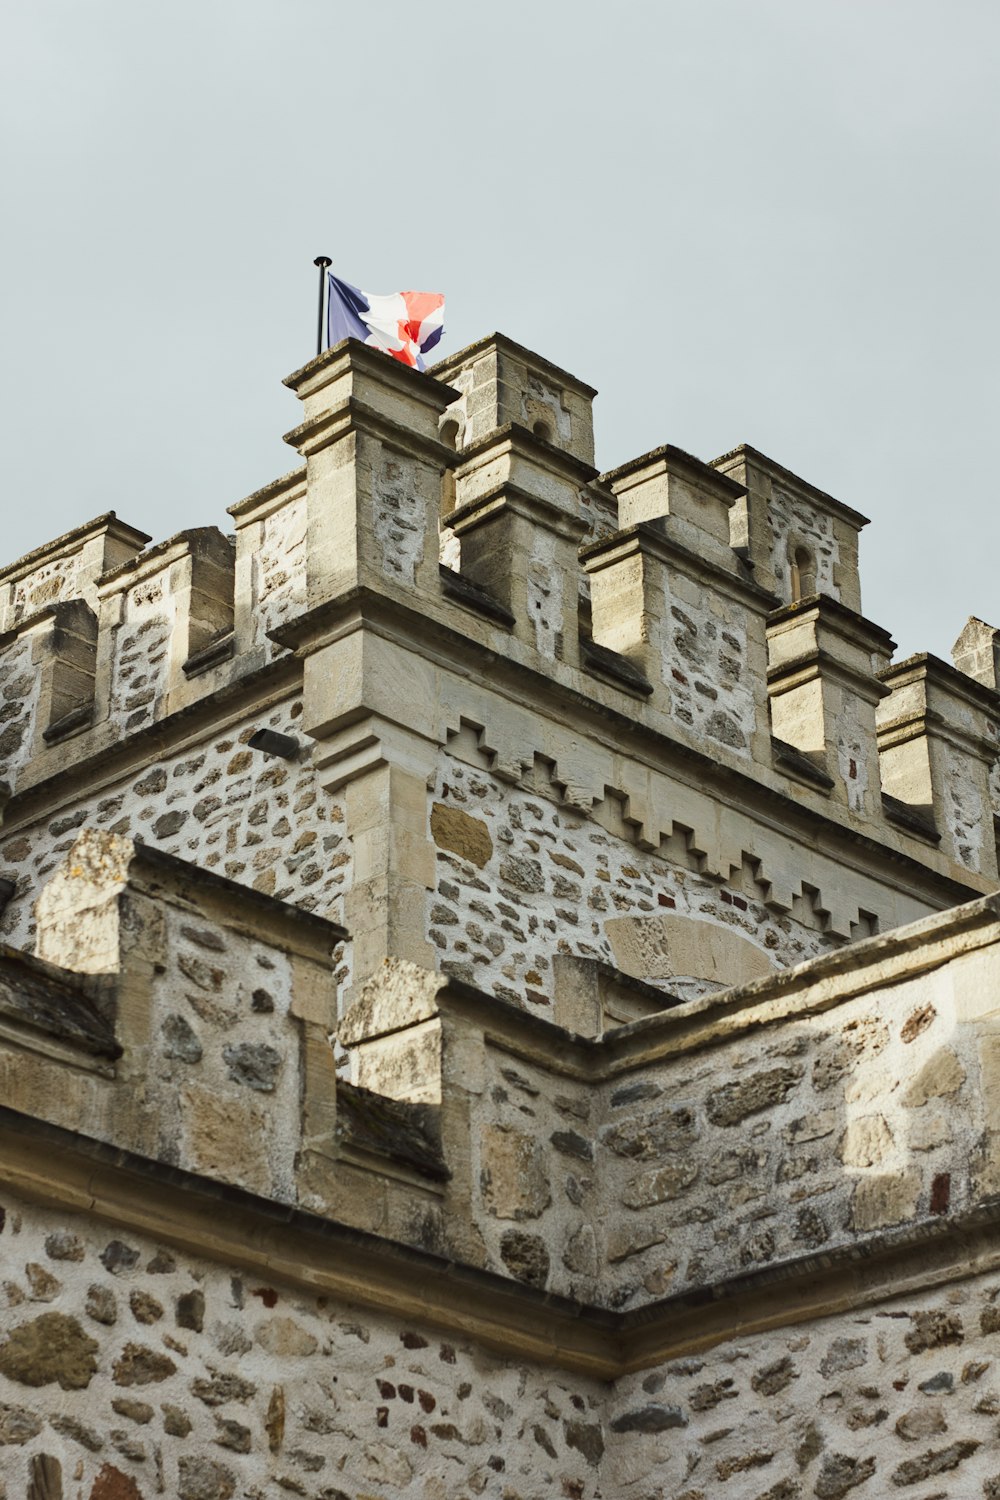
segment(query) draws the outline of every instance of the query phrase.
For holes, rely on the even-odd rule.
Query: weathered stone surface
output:
[[[110,1241],[100,1255],[100,1260],[108,1271],[114,1274],[121,1274],[133,1270],[138,1261],[140,1253],[136,1250],[118,1239]]]
[[[83,1244],[77,1235],[64,1231],[60,1231],[47,1235],[45,1241],[45,1252],[51,1259],[78,1262],[83,1260],[85,1253]]]
[[[233,1373],[212,1370],[209,1378],[199,1377],[192,1381],[191,1386],[192,1393],[208,1406],[218,1406],[230,1401],[246,1402],[256,1393],[256,1384]]]
[[[906,1441],[916,1441],[945,1432],[948,1426],[943,1406],[933,1403],[910,1409],[899,1417],[895,1424],[895,1432]]]
[[[966,1078],[965,1068],[952,1048],[943,1047],[936,1051],[920,1070],[903,1092],[902,1103],[907,1108],[920,1108],[932,1099],[954,1094],[961,1088]]]
[[[706,1106],[708,1115],[713,1124],[721,1126],[732,1126],[755,1114],[781,1103],[801,1079],[804,1070],[800,1066],[769,1069],[723,1086],[709,1093]]]
[[[568,1269],[576,1274],[591,1277],[597,1273],[597,1254],[596,1239],[593,1227],[589,1224],[582,1224],[570,1236],[563,1254],[563,1263]]]
[[[111,1404],[115,1412],[141,1425],[146,1425],[151,1421],[154,1414],[154,1409],[150,1404],[132,1399],[119,1397],[114,1399]]]
[[[264,1426],[268,1439],[268,1446],[271,1453],[276,1454],[280,1452],[284,1443],[286,1420],[286,1408],[284,1388],[276,1385],[272,1390],[268,1405]]]
[[[870,1456],[857,1458],[842,1454],[835,1453],[824,1456],[814,1490],[817,1500],[840,1500],[852,1490],[866,1483],[876,1472],[876,1459]]]
[[[168,1435],[182,1438],[187,1437],[192,1428],[192,1422],[183,1409],[172,1403],[164,1403],[162,1407],[164,1432]]]
[[[178,1500],[229,1500],[234,1495],[236,1484],[232,1471],[221,1464],[208,1459],[187,1455],[180,1458],[178,1468]]]
[[[215,1441],[218,1446],[240,1453],[250,1453],[252,1445],[252,1434],[250,1428],[232,1419],[216,1416],[216,1434]]]
[[[653,1160],[665,1154],[689,1149],[699,1134],[696,1121],[690,1109],[682,1108],[655,1111],[635,1116],[616,1125],[605,1134],[604,1141],[611,1150],[622,1157],[643,1161]]]
[[[88,1316],[97,1322],[107,1326],[113,1325],[117,1319],[117,1302],[114,1294],[111,1289],[97,1284],[92,1284],[88,1289],[85,1306],[85,1310]]]
[[[205,1304],[204,1292],[197,1288],[178,1296],[175,1305],[175,1320],[178,1327],[201,1333],[204,1324]]]
[[[500,1253],[505,1266],[516,1279],[541,1289],[546,1285],[549,1273],[549,1254],[544,1240],[538,1235],[512,1229],[505,1231],[501,1239]]]
[[[25,1273],[28,1281],[30,1300],[38,1302],[50,1302],[56,1299],[62,1289],[62,1283],[42,1266],[38,1263],[28,1262],[25,1268]]]
[[[175,1373],[176,1365],[170,1357],[148,1347],[129,1342],[125,1345],[113,1368],[113,1379],[117,1385],[125,1387],[158,1383]]]
[[[45,1453],[35,1453],[30,1460],[29,1482],[26,1493],[26,1500],[63,1500],[62,1466],[58,1458],[53,1455]]]
[[[293,1319],[286,1317],[277,1317],[262,1323],[256,1328],[255,1337],[257,1344],[271,1354],[280,1357],[300,1357],[314,1354],[318,1346],[318,1340]]]
[[[592,1143],[577,1132],[572,1130],[554,1131],[550,1137],[550,1141],[553,1146],[560,1154],[569,1156],[582,1161],[589,1161],[593,1159],[594,1152]]]
[[[792,1358],[786,1355],[755,1372],[751,1379],[751,1387],[763,1396],[772,1396],[777,1394],[799,1377]]]
[[[438,847],[452,852],[480,868],[484,867],[493,855],[493,843],[487,824],[483,820],[473,817],[454,806],[436,801],[432,807],[430,825],[432,838]]]
[[[545,881],[539,861],[532,858],[508,853],[501,863],[499,872],[502,880],[525,894],[536,894],[544,890]]]
[[[874,1230],[903,1222],[915,1216],[921,1187],[921,1176],[916,1170],[888,1173],[859,1179],[854,1190],[851,1211],[851,1224],[856,1231],[863,1232]]]
[[[892,1481],[895,1486],[904,1487],[921,1482],[935,1475],[953,1470],[978,1450],[981,1444],[978,1440],[961,1440],[942,1449],[930,1450],[913,1459],[904,1461],[892,1472]]]
[[[9,1445],[22,1445],[42,1431],[43,1421],[34,1413],[22,1407],[0,1403],[0,1446]]]
[[[580,1420],[571,1420],[564,1422],[564,1436],[567,1447],[579,1451],[591,1467],[595,1468],[599,1466],[605,1450],[605,1446],[601,1427],[599,1423],[586,1423]]]
[[[66,1437],[92,1452],[98,1452],[104,1447],[104,1440],[100,1433],[75,1417],[65,1414],[56,1414],[49,1417],[50,1426],[61,1436]]]
[[[827,1379],[836,1374],[864,1365],[868,1356],[867,1342],[863,1339],[842,1337],[832,1340],[820,1365],[820,1374]]]
[[[685,1427],[689,1424],[687,1417],[679,1406],[667,1406],[654,1403],[625,1412],[612,1419],[610,1426],[612,1433],[658,1433],[672,1429]]]
[[[173,1013],[165,1018],[162,1028],[163,1045],[162,1050],[165,1057],[179,1060],[193,1065],[201,1060],[203,1053],[202,1045],[190,1024],[183,1016]]]
[[[130,1294],[129,1301],[130,1309],[134,1318],[141,1324],[148,1325],[155,1323],[163,1316],[163,1306],[155,1297],[141,1289],[136,1289]]]
[[[841,1138],[839,1149],[839,1155],[846,1166],[857,1167],[868,1167],[881,1164],[893,1149],[894,1140],[883,1116],[876,1114],[852,1120]]]
[[[252,1089],[263,1092],[273,1092],[282,1062],[281,1054],[267,1043],[243,1043],[224,1047],[223,1056],[233,1080]]]
[[[64,1390],[86,1389],[97,1368],[96,1355],[99,1345],[86,1334],[76,1318],[59,1312],[50,1312],[15,1327],[0,1347],[0,1373],[24,1385],[39,1386],[57,1382]]]
[[[527,1133],[504,1126],[488,1125],[482,1133],[480,1186],[485,1207],[495,1218],[519,1221],[537,1218],[551,1203],[551,1190],[544,1152],[536,1139]]]
[[[622,1197],[623,1205],[631,1210],[648,1207],[674,1199],[682,1195],[698,1176],[698,1163],[691,1159],[682,1159],[633,1177],[626,1187]]]
[[[916,1354],[932,1348],[961,1343],[964,1338],[963,1320],[958,1314],[947,1312],[943,1308],[912,1313],[912,1328],[905,1335],[905,1345],[911,1353]]]

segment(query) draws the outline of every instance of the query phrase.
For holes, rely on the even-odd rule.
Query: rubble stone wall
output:
[[[0,1491],[10,1500],[30,1494],[89,1500],[149,1500],[162,1493],[184,1500],[276,1500],[287,1493],[317,1500],[454,1500],[458,1496],[503,1496],[505,1500],[841,1500],[900,1493],[918,1500],[993,1500],[1000,1491],[1000,1276],[988,1275],[718,1345],[605,1383],[486,1351],[452,1335],[181,1254],[146,1238],[7,1195],[0,1210]]]
[[[302,701],[294,697],[242,725],[149,765],[85,798],[70,799],[43,823],[8,833],[0,843],[0,874],[17,882],[17,893],[4,912],[0,929],[9,944],[30,947],[34,936],[33,904],[46,879],[84,825],[133,836],[257,889],[334,919],[340,919],[343,893],[350,883],[351,856],[342,801],[318,789],[309,761],[289,762],[248,749],[246,741],[261,726],[296,735]]]
[[[674,833],[655,854],[632,843],[619,806],[610,800],[590,817],[555,801],[552,787],[533,793],[500,780],[489,771],[443,754],[431,805],[430,832],[437,846],[438,883],[429,900],[429,936],[439,955],[439,968],[513,1002],[543,1010],[550,1002],[552,957],[559,952],[600,959],[684,999],[800,962],[841,945],[850,901],[842,882],[836,931],[827,930],[820,891],[808,895],[808,866],[799,865],[799,892],[788,896],[790,911],[767,906],[768,874],[746,867],[725,884],[698,871],[697,834]],[[856,887],[862,908],[871,906],[873,921],[886,929],[921,914],[918,906],[897,910],[898,896],[858,878]],[[681,926],[699,924],[700,941],[680,941]],[[852,907],[855,936],[869,936],[874,927],[859,927],[858,897]],[[620,833],[602,825],[614,818]]]
[[[94,1500],[146,1500],[163,1493],[184,1500],[274,1499],[289,1494],[327,1500],[454,1500],[459,1494],[514,1497],[570,1496],[590,1500],[614,1492],[601,1487],[604,1387],[597,1382],[510,1360],[425,1328],[180,1255],[135,1234],[120,1236],[83,1218],[49,1212],[5,1194],[0,1249],[0,1494],[21,1500],[43,1455],[59,1469],[64,1488],[45,1492]]]

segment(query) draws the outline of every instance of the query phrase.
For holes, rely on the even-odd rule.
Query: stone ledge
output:
[[[625,1313],[616,1313],[533,1288],[309,1213],[35,1120],[0,1105],[0,1181],[30,1199],[67,1210],[87,1212],[118,1229],[149,1233],[165,1244],[229,1265],[275,1275],[315,1292],[323,1291],[475,1339],[508,1356],[548,1360],[563,1368],[608,1380],[739,1337],[869,1306],[881,1300],[1000,1269],[1000,1197],[960,1218],[881,1232],[878,1243],[811,1255]]]

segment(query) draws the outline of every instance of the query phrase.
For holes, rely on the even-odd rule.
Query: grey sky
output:
[[[969,612],[1000,624],[996,505],[986,455],[1000,392],[996,346],[1000,9],[994,0],[604,0],[512,0],[492,5],[382,0],[203,0],[160,7],[129,0],[38,0],[7,8],[0,82],[5,224],[2,286],[3,553],[8,560],[109,507],[158,538],[193,524],[229,525],[223,508],[293,465],[279,435],[297,422],[297,404],[279,381],[314,352],[314,254],[330,253],[337,273],[378,293],[419,286],[447,293],[446,354],[497,327],[595,384],[598,463],[607,469],[668,439],[708,459],[745,440],[873,518],[861,551],[866,613],[894,632],[902,651],[947,651]]]

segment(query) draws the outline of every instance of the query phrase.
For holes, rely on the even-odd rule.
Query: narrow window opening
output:
[[[816,593],[816,569],[812,554],[807,548],[800,546],[795,548],[790,561],[791,598],[793,603]]]

